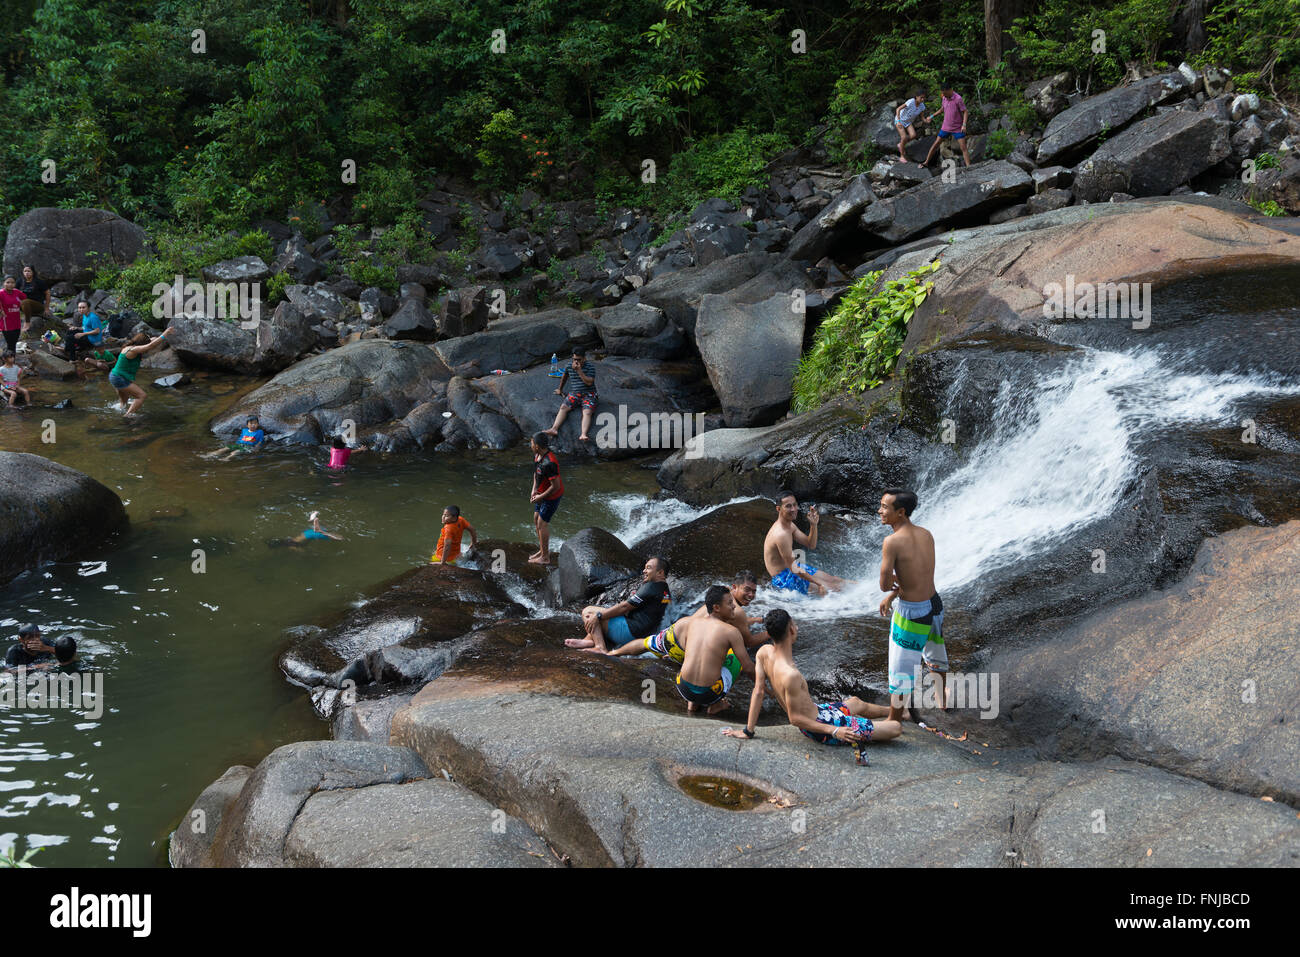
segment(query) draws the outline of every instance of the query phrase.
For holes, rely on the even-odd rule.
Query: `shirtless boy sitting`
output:
[[[776,497],[777,519],[767,533],[763,548],[764,562],[771,579],[771,586],[807,595],[811,587],[817,595],[825,595],[828,589],[838,591],[852,582],[797,562],[794,556],[795,543],[809,550],[817,548],[819,515],[815,505],[810,508],[808,514],[810,532],[806,535],[794,524],[799,510],[797,500],[792,492],[782,490]]]
[[[695,713],[704,707],[711,716],[728,707],[729,703],[725,696],[740,673],[754,675],[754,667],[748,655],[741,633],[730,621],[734,611],[734,600],[729,589],[722,585],[713,585],[706,591],[705,604],[708,614],[702,618],[691,616],[674,623],[674,629],[685,627],[689,634],[685,647],[684,661],[676,682],[679,693],[688,703],[688,712]]]
[[[798,629],[786,611],[776,608],[765,615],[764,624],[772,642],[756,653],[755,682],[746,726],[743,730],[725,729],[724,734],[738,738],[754,738],[765,692],[764,683],[770,681],[776,698],[788,715],[790,723],[810,738],[824,744],[864,744],[870,741],[887,741],[901,735],[901,723],[896,720],[883,720],[890,709],[854,698],[814,705],[806,681],[793,662],[793,648]]]

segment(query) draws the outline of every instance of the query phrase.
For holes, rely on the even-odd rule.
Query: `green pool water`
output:
[[[0,413],[0,448],[39,454],[83,471],[116,491],[127,506],[133,529],[127,537],[93,555],[31,571],[0,590],[0,627],[7,647],[21,622],[37,621],[48,638],[71,633],[81,645],[82,669],[104,673],[105,710],[98,722],[78,711],[0,711],[0,850],[43,847],[32,862],[42,866],[165,865],[166,837],[202,789],[232,764],[254,764],[281,743],[330,735],[301,692],[285,683],[275,663],[287,628],[359,600],[368,589],[430,556],[443,506],[456,503],[484,537],[529,540],[531,461],[526,448],[497,453],[397,455],[359,454],[341,476],[323,470],[324,450],[283,449],[226,463],[199,457],[217,446],[205,423],[254,384],[234,377],[200,375],[180,392],[150,388],[142,417],[129,423],[111,408],[113,395],[102,375],[73,383],[36,382],[33,411]],[[565,463],[566,498],[551,527],[560,539],[590,524],[615,527],[630,497],[646,497],[657,491],[652,472],[634,463]],[[324,527],[346,537],[343,542],[312,542],[298,549],[270,548],[267,542],[303,531],[312,509],[320,509]],[[53,444],[41,441],[48,419],[55,423]],[[54,412],[47,406],[70,397],[74,408]],[[196,548],[204,551],[205,572],[194,572]]]

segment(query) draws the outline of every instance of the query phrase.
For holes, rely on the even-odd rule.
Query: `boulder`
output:
[[[433,383],[451,377],[436,355],[428,346],[371,339],[355,342],[296,363],[239,401],[233,409],[214,418],[209,426],[219,435],[237,435],[248,415],[259,415],[264,429],[279,440],[315,444],[340,430],[345,419],[352,419],[358,428],[380,425],[405,416],[418,404],[427,400]]]
[[[396,279],[400,286],[416,282],[428,292],[434,292],[446,285],[446,277],[443,271],[437,266],[425,264],[408,264],[399,265],[396,270]]]
[[[1039,165],[1070,161],[1082,154],[1107,131],[1112,135],[1152,107],[1168,101],[1186,93],[1189,86],[1187,79],[1178,70],[1170,73],[1146,78],[1127,86],[1117,87],[1086,99],[1056,115],[1046,127],[1036,158]]]
[[[594,346],[598,343],[595,327],[585,315],[571,308],[559,308],[547,311],[499,320],[490,324],[485,331],[441,341],[434,348],[447,367],[459,376],[476,377],[488,374],[494,369],[518,370],[548,360],[552,354],[567,356],[575,346]]]
[[[168,339],[171,350],[189,366],[245,374],[263,374],[277,372],[289,366],[313,347],[317,341],[309,319],[291,303],[285,301],[277,307],[270,320],[261,317],[254,328],[246,328],[244,323],[218,319],[196,318],[177,318],[171,321],[173,332]]]
[[[590,527],[582,530],[565,541],[559,553],[558,566],[558,587],[560,600],[566,604],[583,601],[592,598],[613,585],[640,577],[646,560],[630,549],[612,534],[598,527]]]
[[[1035,81],[1027,86],[1024,92],[1025,99],[1030,103],[1041,120],[1045,121],[1049,120],[1066,109],[1070,105],[1065,95],[1073,81],[1071,74],[1066,71],[1046,78]]]
[[[692,224],[685,229],[686,241],[697,266],[706,266],[744,251],[751,235],[746,229],[735,225],[719,225],[708,221]]]
[[[191,833],[193,829],[182,826],[171,835],[171,860],[191,866],[240,867],[273,867],[285,865],[285,845],[296,819],[311,796],[341,789],[363,789],[375,784],[395,784],[427,778],[430,773],[420,757],[406,748],[358,742],[314,741],[285,745],[272,752],[247,777],[235,798],[223,803],[244,771],[233,767],[219,783],[216,793],[202,795],[196,809],[208,803],[221,809],[209,847],[203,848],[207,835]]]
[[[1300,215],[1300,157],[1294,152],[1288,152],[1282,156],[1278,168],[1260,171],[1257,175],[1257,188],[1263,196],[1276,202],[1293,215]]]
[[[89,283],[97,269],[105,265],[130,265],[146,247],[149,238],[142,228],[109,211],[90,208],[68,209],[44,207],[28,211],[9,223],[3,258],[3,273],[20,277],[23,265],[31,265],[46,282],[66,281],[78,284]]]
[[[285,288],[285,296],[296,308],[314,324],[325,322],[347,322],[359,316],[360,312],[358,304],[341,296],[327,287],[323,282],[312,285],[291,285]]]
[[[383,323],[383,332],[389,339],[411,339],[429,341],[436,339],[438,334],[438,320],[426,307],[422,300],[415,298],[406,298],[391,317]]]
[[[1001,674],[1001,708],[1015,712],[1013,731],[1046,753],[1079,761],[1112,754],[1158,766],[1222,787],[1295,805],[1300,799],[1300,767],[1293,758],[1300,748],[1300,647],[1294,642],[1300,614],[1300,520],[1273,528],[1244,527],[1203,543],[1187,575],[1171,587],[1123,603],[1051,633],[1027,647],[995,654],[986,667]]]
[[[356,789],[325,790],[310,796],[295,818],[283,848],[283,865],[290,867],[522,868],[559,866],[559,861],[537,834],[517,818],[506,815],[474,793],[439,776],[400,784],[378,784]]]
[[[1055,187],[1070,185],[1072,178],[1071,171],[1064,167],[1058,166],[1052,166],[1034,170],[1030,173],[1034,186],[1035,193]]]
[[[669,323],[661,309],[641,303],[624,303],[599,310],[595,317],[596,328],[607,352],[612,355],[657,359],[669,359],[678,358],[689,351],[689,343],[677,327]]]
[[[126,512],[117,494],[102,484],[78,471],[32,454],[0,451],[0,584],[6,583],[23,572],[47,562],[64,560],[98,548],[114,536],[129,529]]]
[[[1011,204],[1028,196],[1032,189],[1030,175],[1005,161],[993,160],[957,169],[955,183],[947,183],[939,176],[869,207],[859,219],[860,227],[889,243],[898,243],[935,227],[978,217],[1000,206]]]
[[[639,302],[662,310],[670,323],[689,336],[693,336],[696,312],[700,300],[705,294],[726,292],[735,289],[765,270],[775,268],[782,258],[776,254],[762,253],[741,253],[700,268],[683,269],[655,277],[640,290]]]
[[[696,345],[705,364],[713,388],[721,402],[726,425],[733,428],[769,424],[787,412],[791,400],[793,375],[800,357],[804,333],[805,313],[795,309],[789,294],[779,294],[755,304],[734,303],[728,296],[708,295],[701,298],[695,332]]]
[[[699,363],[611,357],[596,361],[596,380],[599,398],[588,443],[579,441],[581,415],[572,411],[550,446],[561,454],[595,455],[606,458],[622,458],[682,447],[689,437],[700,431],[703,411],[716,406],[717,400]],[[448,393],[453,413],[468,425],[474,441],[489,448],[506,449],[528,435],[551,426],[562,398],[553,394],[559,380],[549,377],[546,364],[517,373],[479,378]]]
[[[489,311],[486,288],[482,286],[471,286],[450,291],[441,304],[437,320],[438,337],[446,339],[467,336],[486,330],[489,319]]]
[[[313,256],[311,246],[301,234],[295,234],[286,244],[284,248],[275,259],[270,267],[272,274],[287,273],[300,284],[313,284],[323,279],[325,274],[324,266]]]
[[[839,238],[852,231],[862,210],[877,200],[870,184],[869,174],[863,173],[854,177],[843,191],[815,217],[802,227],[790,242],[786,252],[790,258],[815,262],[827,254]]]
[[[271,275],[270,267],[258,256],[249,255],[222,261],[202,268],[202,275],[205,280],[211,282],[239,282],[258,283],[266,281]]]
[[[43,348],[38,348],[28,353],[32,368],[41,378],[68,380],[76,377],[77,371],[74,363],[54,355]]]
[[[1231,153],[1230,126],[1202,113],[1171,110],[1137,123],[1105,142],[1075,171],[1074,191],[1083,201],[1102,202],[1115,192],[1125,192],[1138,197],[1164,194],[1226,158]]]
[[[1051,188],[1029,197],[1025,202],[1025,212],[1030,215],[1035,215],[1069,206],[1073,200],[1073,194],[1069,189]]]
[[[1291,808],[1265,803],[1119,759],[1074,766],[953,743],[909,725],[899,740],[868,746],[870,769],[855,767],[850,749],[814,746],[778,714],[761,718],[758,741],[738,744],[718,733],[723,720],[687,717],[675,693],[649,695],[633,685],[622,699],[576,692],[571,696],[483,669],[454,670],[421,691],[393,720],[393,741],[418,751],[430,765],[522,820],[578,866],[687,867],[703,861],[740,866],[889,866],[903,858],[1004,868],[1009,860],[1045,864],[1214,866],[1288,864],[1300,839],[1300,824]],[[600,687],[607,671],[636,676],[640,661],[598,660],[587,654],[588,686]],[[1170,836],[1169,820],[1190,821],[1195,842]],[[1099,836],[1088,827],[1095,807],[1107,809],[1107,834]],[[733,706],[730,725],[744,712]]]

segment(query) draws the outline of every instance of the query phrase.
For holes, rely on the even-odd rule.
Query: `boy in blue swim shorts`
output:
[[[796,559],[795,544],[811,551],[817,547],[820,516],[815,505],[808,509],[809,534],[805,534],[795,523],[799,510],[798,501],[792,492],[783,489],[776,497],[777,518],[767,534],[763,548],[764,562],[771,579],[771,587],[805,594],[825,595],[828,591],[837,591],[854,582],[827,573]]]

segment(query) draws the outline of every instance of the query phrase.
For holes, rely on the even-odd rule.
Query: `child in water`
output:
[[[310,540],[326,539],[343,540],[343,537],[329,532],[323,529],[319,523],[319,511],[313,511],[310,515],[311,527],[305,530],[301,534],[290,540],[294,545]]]
[[[368,451],[367,446],[358,446],[351,450],[341,436],[335,436],[332,441],[327,469],[341,470],[346,467],[353,452]]]
[[[260,427],[258,416],[251,416],[246,419],[246,424],[237,440],[213,452],[205,454],[204,458],[220,458],[227,461],[241,454],[254,452],[262,448],[265,441],[265,433]]]
[[[466,554],[472,553],[477,546],[477,531],[460,513],[458,506],[453,505],[445,508],[442,514],[442,528],[435,552],[431,559],[432,563],[455,565],[461,553],[460,544],[464,532],[469,531],[471,538],[471,544]]]
[[[14,351],[5,351],[3,358],[3,364],[0,368],[0,391],[10,407],[16,407],[17,398],[21,397],[28,406],[31,402],[30,391],[18,384],[25,370],[16,365]]]

